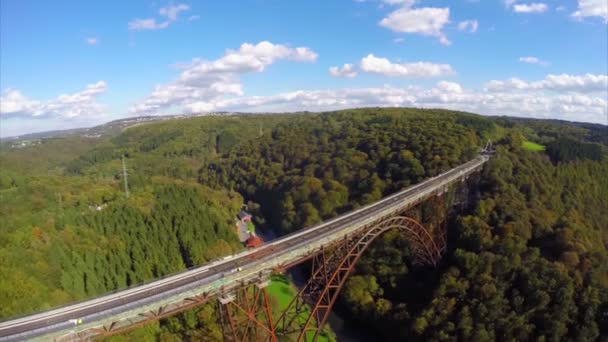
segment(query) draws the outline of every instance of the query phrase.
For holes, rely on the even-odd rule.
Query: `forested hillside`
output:
[[[25,149],[10,149],[3,145],[0,155],[0,259],[0,303],[0,318],[39,310],[149,280],[196,265],[241,248],[233,231],[234,216],[244,202],[248,203],[259,226],[280,236],[372,201],[473,158],[488,138],[496,142],[497,152],[483,172],[466,208],[448,218],[448,252],[437,269],[418,268],[411,265],[406,241],[393,231],[384,235],[368,250],[341,296],[340,307],[383,340],[592,340],[607,334],[608,318],[608,148],[602,136],[606,126],[487,117],[442,110],[394,109],[367,109],[316,114],[210,117],[160,122],[130,128],[113,137],[91,140],[75,137],[53,139]],[[213,306],[204,306],[133,332],[116,340],[218,340],[220,335]],[[121,160],[123,156],[128,170],[129,198],[125,197]],[[546,150],[534,152],[523,147],[527,140],[543,145]]]
[[[598,337],[602,328],[605,336],[608,293],[608,256],[605,249],[608,244],[608,219],[606,215],[608,190],[608,163],[585,161],[554,165],[543,155],[522,150],[516,140],[499,147],[497,154],[484,171],[481,186],[481,200],[468,212],[455,218],[451,228],[450,250],[438,270],[404,270],[381,266],[400,256],[404,251],[402,239],[396,235],[380,241],[362,262],[357,275],[350,279],[343,298],[358,319],[374,321],[374,330],[388,338],[430,340],[456,339],[481,341],[502,340],[528,340],[539,338],[550,340],[592,341]],[[420,291],[424,296],[416,296],[408,291]],[[433,279],[423,283],[417,279]]]
[[[206,158],[212,158],[240,141],[259,135],[261,126],[249,124],[247,118],[196,118],[185,121],[179,120],[129,128],[119,135],[106,139],[93,139],[74,136],[42,140],[40,144],[22,148],[10,148],[10,144],[3,144],[0,159],[1,232],[0,237],[1,276],[0,283],[0,318],[43,309],[147,281],[194,266],[242,248],[234,233],[234,217],[243,203],[240,194],[225,190],[213,190],[196,182],[197,170]],[[130,197],[125,199],[121,159],[125,156]],[[279,118],[270,118],[263,123],[269,127]]]
[[[239,145],[221,158],[213,160],[201,169],[200,182],[217,187],[235,189],[247,199],[261,205],[260,220],[268,219],[268,226],[282,234],[307,226],[363,204],[375,201],[390,193],[452,168],[475,157],[486,139],[499,136],[503,130],[487,119],[467,114],[441,111],[384,109],[379,112],[372,109],[315,115],[307,115],[295,117],[279,125],[269,134],[257,139],[255,144]]]

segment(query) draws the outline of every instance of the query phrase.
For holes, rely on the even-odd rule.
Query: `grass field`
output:
[[[543,151],[545,150],[545,146],[529,141],[524,141],[523,143],[523,147],[528,150],[530,151],[537,152]]]
[[[281,312],[284,311],[291,302],[293,298],[297,295],[298,291],[296,287],[284,276],[280,275],[274,275],[272,278],[270,283],[267,288],[269,295],[276,299],[279,311]],[[326,332],[325,330],[325,334],[321,333],[316,341],[323,342],[331,342],[335,341],[335,338],[329,337],[334,334]],[[306,319],[306,313],[303,313],[302,319]],[[309,338],[308,336],[306,340],[312,340],[312,333]]]
[[[289,304],[297,293],[297,289],[283,276],[279,275],[272,276],[272,278],[270,283],[267,288],[268,293],[277,300],[279,308],[282,312]]]

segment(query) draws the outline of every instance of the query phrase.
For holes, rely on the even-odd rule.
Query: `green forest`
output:
[[[489,138],[497,150],[470,190],[467,206],[435,216],[428,207],[419,210],[430,226],[437,224],[429,217],[438,216],[448,225],[448,250],[437,268],[413,266],[406,240],[396,232],[385,233],[368,249],[340,296],[339,309],[373,335],[388,341],[423,340],[491,340],[592,341],[608,336],[608,139],[607,126],[554,121],[488,117],[454,111],[393,108],[369,108],[322,113],[217,116],[169,120],[135,126],[106,136],[90,138],[73,135],[42,140],[40,144],[19,148],[3,143],[0,150],[0,260],[0,319],[35,312],[141,283],[213,260],[243,248],[235,234],[234,219],[243,204],[247,204],[259,229],[280,236],[369,203],[474,158]],[[110,339],[117,341],[219,341],[222,337],[212,303]],[[129,196],[124,189],[123,160],[127,171]]]

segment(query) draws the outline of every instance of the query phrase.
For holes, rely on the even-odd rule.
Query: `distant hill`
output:
[[[176,119],[182,119],[201,116],[224,116],[236,114],[229,112],[213,112],[215,113],[193,114],[167,115],[157,116],[140,116],[114,120],[97,126],[85,128],[78,128],[62,130],[57,130],[33,133],[9,137],[1,137],[0,142],[20,142],[45,139],[62,137],[74,135],[85,137],[97,138],[117,135],[125,129],[129,127],[141,124]]]
[[[273,113],[255,113],[233,112],[214,112],[210,113],[185,114],[173,115],[165,115],[159,116],[155,115],[132,117],[115,120],[97,126],[86,128],[78,128],[62,130],[57,130],[33,133],[9,137],[0,137],[0,142],[25,142],[29,141],[77,135],[84,137],[98,138],[117,135],[125,129],[129,127],[141,124],[176,119],[182,119],[203,116],[256,115],[271,114]],[[499,118],[514,124],[533,125],[540,126],[547,125],[551,123],[558,124],[567,124],[584,129],[594,142],[608,143],[608,126],[600,124],[577,122],[572,122],[554,119],[542,119],[501,116]],[[314,113],[307,111],[295,112],[292,114],[297,114]]]

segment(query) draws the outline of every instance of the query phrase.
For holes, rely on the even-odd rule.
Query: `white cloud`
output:
[[[395,43],[401,43],[405,41],[405,39],[400,37],[396,37],[398,38],[394,38],[393,41]]]
[[[391,77],[407,77],[412,78],[435,77],[450,75],[455,72],[449,64],[436,64],[427,62],[405,63],[392,63],[389,59],[374,56],[373,54],[369,54],[369,55],[361,59],[360,66],[361,70],[366,72],[379,74]]]
[[[31,100],[26,97],[18,90],[9,88],[5,90],[3,95],[0,98],[0,112],[3,116],[16,114],[23,113],[33,112],[33,109],[39,106],[39,102]]]
[[[181,12],[187,11],[191,8],[185,4],[179,4],[175,5],[171,4],[169,6],[163,7],[159,9],[159,15],[167,19],[162,21],[157,21],[156,18],[136,19],[133,20],[128,23],[129,30],[139,31],[144,30],[155,30],[164,29],[177,20]]]
[[[564,6],[559,6],[555,8],[556,13],[557,12],[561,12],[566,10],[566,7]]]
[[[388,58],[377,57],[373,54],[369,54],[368,56],[361,58],[357,68],[356,65],[347,63],[341,67],[337,66],[329,67],[329,74],[335,77],[343,77],[352,78],[356,77],[359,71],[381,75],[389,77],[414,78],[422,78],[448,76],[454,74],[454,71],[449,64],[438,64],[427,62],[403,63],[392,63]]]
[[[337,77],[353,78],[357,76],[357,71],[355,70],[355,66],[352,64],[345,64],[341,67],[334,66],[329,68],[329,72],[332,76]]]
[[[176,21],[178,17],[180,12],[186,11],[190,9],[189,5],[184,4],[172,5],[172,4],[166,7],[160,8],[159,13],[161,16],[165,16],[166,17],[171,21]]]
[[[542,13],[550,9],[546,3],[518,3],[518,0],[505,0],[504,2],[506,7],[513,9],[517,13]],[[564,6],[559,6],[557,10],[559,11],[559,8]]]
[[[450,22],[450,8],[436,8],[432,7],[416,8],[412,8],[405,6],[390,13],[380,21],[380,25],[396,32],[418,34],[429,36],[433,36],[439,38],[440,42],[445,45],[450,45],[451,43],[442,31],[443,27]]]
[[[512,78],[504,81],[496,80],[492,80],[486,84],[487,91],[502,92],[528,91],[533,90],[564,91],[581,93],[608,92],[608,76],[599,74],[572,75],[564,74],[555,75],[550,73],[544,80],[528,82],[517,78]]]
[[[457,83],[453,82],[445,81],[441,81],[437,83],[437,89],[443,90],[449,93],[462,93],[463,89],[461,85]]]
[[[254,112],[277,111],[328,110],[357,107],[398,106],[440,108],[469,111],[487,115],[505,115],[526,117],[554,118],[567,120],[606,123],[607,94],[600,96],[564,93],[556,94],[547,93],[541,90],[515,93],[479,91],[464,89],[459,83],[443,81],[428,89],[414,86],[401,87],[351,88],[332,90],[301,90],[268,96],[253,96],[194,103],[186,108],[193,112],[205,111],[230,110]]]
[[[271,43],[266,40],[256,44],[243,43],[238,50],[227,50],[223,57],[211,61],[200,59],[195,59],[189,64],[179,66],[183,70],[177,80],[168,84],[157,86],[151,95],[142,101],[132,106],[130,112],[137,114],[152,114],[175,107],[190,107],[195,103],[206,103],[210,101],[218,101],[227,96],[243,96],[242,84],[239,78],[239,74],[264,71],[267,66],[279,60],[290,60],[298,62],[314,62],[318,56],[315,52],[308,48],[302,47],[291,48],[284,45]]]
[[[549,64],[549,63],[536,57],[532,56],[528,56],[526,57],[521,57],[519,58],[519,62],[530,64],[535,64],[545,66]]]
[[[513,6],[513,10],[518,13],[541,13],[545,12],[548,8],[548,6],[544,3],[532,3],[528,4],[514,4]]]
[[[200,15],[193,15],[189,17],[188,20],[189,21],[195,21],[200,19]]]
[[[139,31],[140,30],[153,30],[164,29],[168,27],[170,23],[169,21],[158,22],[153,18],[146,19],[135,19],[129,22],[128,25],[129,30]]]
[[[99,43],[99,42],[98,38],[94,37],[89,37],[85,39],[85,42],[90,45],[95,45]]]
[[[478,29],[479,25],[477,20],[467,20],[460,22],[458,25],[458,29],[461,31],[468,31],[472,33],[476,32]]]
[[[608,1],[604,0],[578,0],[578,10],[572,14],[573,18],[582,19],[586,17],[600,17],[604,19],[604,22],[608,22]]]
[[[26,97],[17,90],[8,88],[0,98],[0,114],[4,117],[8,118],[13,117],[31,117],[45,118],[50,117],[73,118],[83,116],[95,116],[103,112],[103,106],[96,102],[96,98],[106,91],[107,85],[103,80],[96,83],[88,85],[85,90],[76,93],[60,95],[55,99],[46,102],[31,100]]]
[[[224,110],[248,112],[322,110],[372,106],[400,106],[455,109],[490,115],[505,115],[547,118],[606,123],[608,99],[608,76],[599,74],[570,75],[566,74],[550,74],[540,80],[527,81],[515,78],[489,81],[482,90],[467,89],[458,83],[443,80],[430,87],[411,86],[399,87],[392,86],[361,88],[298,90],[266,96],[246,96],[241,79],[242,74],[264,71],[271,64],[284,60],[307,62],[317,60],[317,53],[305,47],[294,48],[264,41],[256,44],[242,44],[238,49],[227,50],[223,56],[215,60],[195,59],[189,63],[178,66],[181,71],[179,77],[171,83],[157,86],[151,95],[131,107],[131,112],[135,114],[160,114],[168,112],[208,112]],[[370,54],[358,62],[330,68],[329,73],[335,76],[353,77],[361,71],[393,77],[438,77],[455,73],[450,65],[425,62],[411,63],[398,63]],[[18,104],[12,106],[28,108],[37,105],[21,98],[20,94],[12,94]]]
[[[350,88],[327,90],[299,90],[267,96],[248,96],[228,97],[220,96],[191,98],[191,89],[181,89],[177,87],[165,90],[165,95],[182,96],[188,101],[179,102],[182,110],[190,112],[207,112],[225,110],[256,112],[273,112],[311,110],[316,111],[357,107],[398,106],[432,108],[442,108],[469,111],[486,115],[505,115],[525,117],[550,118],[578,121],[595,122],[607,124],[608,88],[608,76],[588,74],[584,75],[547,75],[544,79],[537,81],[525,81],[517,79],[489,82],[487,88],[483,90],[466,89],[457,82],[441,81],[429,88],[416,86],[396,87],[391,86],[362,88]],[[242,94],[242,90],[233,92]]]
[[[416,2],[416,0],[382,0],[383,3],[390,5],[398,5],[406,7],[410,7],[414,5]]]
[[[537,57],[533,57],[531,56],[529,57],[520,57],[518,61],[530,64],[539,64],[540,62],[540,61]]]

